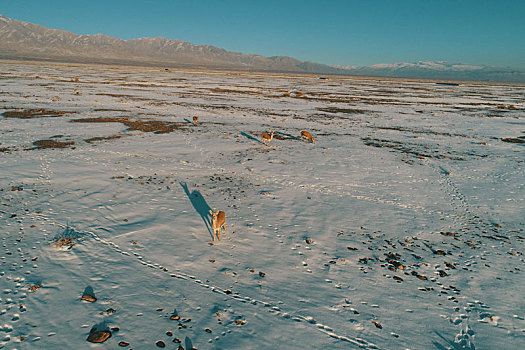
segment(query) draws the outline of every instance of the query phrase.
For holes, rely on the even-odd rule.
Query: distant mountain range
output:
[[[343,69],[350,75],[368,76],[377,77],[393,77],[423,79],[458,80],[483,81],[520,82],[525,82],[525,70],[507,68],[462,64],[453,64],[442,61],[435,62],[427,61],[421,61],[414,63],[379,64],[361,67],[351,66],[333,66],[342,69]]]
[[[57,29],[50,29],[40,25],[8,18],[0,14],[0,59],[39,60],[59,62],[154,66],[165,67],[182,67],[281,72],[396,77],[431,79],[466,80],[483,80],[525,82],[525,70],[466,65],[441,62],[428,62],[385,64],[361,67],[328,65],[298,60],[292,57],[280,56],[266,57],[232,52],[208,45],[195,45],[179,40],[167,39],[159,37],[124,40],[102,34],[90,35],[80,35]]]

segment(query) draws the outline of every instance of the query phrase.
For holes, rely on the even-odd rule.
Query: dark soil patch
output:
[[[128,121],[128,117],[124,116],[125,117],[95,117],[91,118],[73,119],[69,122],[80,123],[105,123],[118,122],[123,123]]]
[[[55,111],[43,109],[31,109],[27,110],[15,110],[7,111],[1,114],[6,118],[28,119],[46,117],[59,117],[65,114],[69,113],[73,113],[75,112],[59,111]]]
[[[298,115],[294,115],[292,119],[299,119],[313,121],[321,123],[325,125],[329,125],[331,121],[338,120],[343,120],[349,122],[356,122],[360,118],[350,116],[347,114],[335,114],[317,113],[319,114]]]
[[[62,142],[54,140],[48,140],[39,140],[32,143],[36,146],[36,147],[28,149],[28,150],[35,149],[47,149],[62,148],[66,148],[74,144],[75,143],[70,141],[64,142]]]
[[[525,136],[519,136],[521,137],[513,138],[503,138],[501,139],[503,142],[512,143],[522,144],[525,143]]]
[[[263,95],[264,93],[257,91],[244,90],[226,89],[217,87],[215,88],[211,88],[205,89],[213,92],[220,93],[232,94],[236,93],[239,94],[258,95]]]
[[[106,112],[125,112],[127,111],[123,109],[119,109],[103,108],[96,108],[98,109],[93,109],[93,111]]]
[[[319,111],[331,113],[336,113],[355,114],[361,114],[366,112],[366,111],[359,109],[344,108],[332,107],[326,107],[322,108],[318,108]]]
[[[504,104],[501,104],[497,105],[497,108],[500,109],[515,110],[519,110],[520,109],[515,106],[510,104],[506,105]]]
[[[365,145],[380,148],[388,148],[407,154],[415,156],[420,159],[429,158],[447,158],[455,160],[463,160],[463,158],[441,155],[437,151],[433,151],[424,146],[420,145],[418,146],[424,149],[429,152],[421,150],[416,150],[412,147],[416,146],[392,140],[376,139],[367,137],[362,139]]]
[[[119,98],[132,101],[155,101],[149,98],[141,97],[133,95],[121,94],[101,93],[97,93],[96,95],[104,96],[108,96],[116,98]]]
[[[441,136],[454,137],[464,137],[468,138],[469,136],[467,135],[454,133],[442,132],[432,131],[434,130],[423,129],[419,130],[414,128],[410,128],[398,126],[391,126],[393,127],[385,126],[375,126],[374,124],[373,128],[377,129],[386,130],[391,130],[418,134],[433,135]]]
[[[100,137],[95,137],[87,139],[84,139],[85,142],[90,143],[98,141],[110,140],[114,139],[118,139],[122,137],[122,135],[110,135],[112,136]]]
[[[0,153],[11,153],[11,148],[7,147],[0,147]]]
[[[71,120],[71,122],[82,123],[106,123],[117,122],[121,123],[125,125],[130,129],[127,130],[133,131],[135,130],[145,132],[152,132],[156,134],[160,134],[172,132],[173,131],[187,127],[185,123],[168,122],[156,120],[132,120],[127,117],[99,117],[97,118],[89,118],[77,119]]]

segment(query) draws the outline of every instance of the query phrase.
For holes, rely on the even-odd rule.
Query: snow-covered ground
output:
[[[205,349],[433,349],[522,349],[525,343],[524,183],[525,89],[517,86],[477,85],[444,86],[433,83],[203,72],[12,63],[0,62],[0,237],[0,346],[9,349],[121,348],[138,349],[177,347]],[[220,242],[211,240],[208,209],[226,211],[226,229]],[[86,342],[92,328],[111,330],[112,336],[102,344]],[[276,130],[270,148],[259,142],[262,131]],[[309,130],[315,138],[315,145],[299,140],[301,130]],[[84,291],[92,288],[96,302],[80,300]],[[191,125],[192,117],[199,116],[199,126]]]

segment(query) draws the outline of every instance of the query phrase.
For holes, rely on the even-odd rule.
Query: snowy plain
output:
[[[525,220],[525,88],[521,86],[461,83],[458,87],[413,81],[195,71],[116,67],[16,63],[0,61],[0,348],[13,349],[121,348],[140,349],[170,348],[225,349],[523,349],[525,342],[524,224]],[[226,211],[226,228],[221,241],[211,242],[208,209]],[[112,336],[100,345],[85,341],[93,327],[110,330]],[[270,148],[260,143],[261,132],[276,130]],[[309,130],[315,138],[315,144],[300,141],[300,130]],[[94,291],[95,302],[80,300],[85,289]],[[200,117],[198,126],[191,125],[193,115]],[[60,238],[72,240],[58,247]]]

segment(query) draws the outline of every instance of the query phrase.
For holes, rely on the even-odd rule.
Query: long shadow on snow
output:
[[[183,119],[188,123],[193,125],[193,122],[186,118]],[[203,122],[198,123],[200,124]]]
[[[290,139],[298,140],[300,141],[303,140],[299,137],[286,133],[281,132],[279,131],[275,131],[275,135],[276,134],[287,137]]]
[[[212,239],[213,239],[213,234],[211,226],[211,217],[210,213],[211,207],[209,206],[200,192],[194,189],[190,194],[188,187],[186,183],[180,182],[181,187],[183,188],[194,208],[200,215],[205,224]]]
[[[248,139],[256,141],[262,144],[261,140],[258,139],[254,137],[253,136],[241,131],[240,134],[248,138]]]

